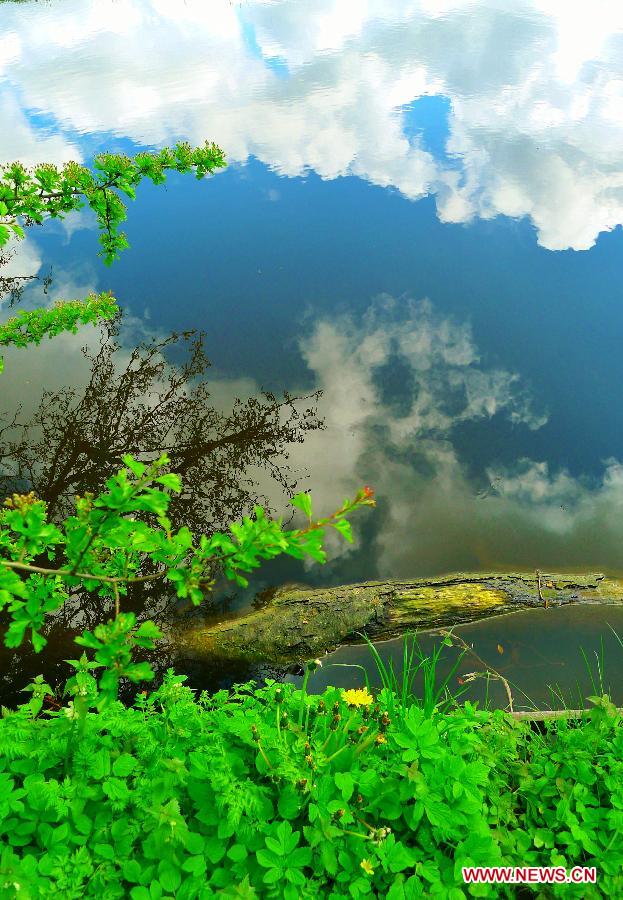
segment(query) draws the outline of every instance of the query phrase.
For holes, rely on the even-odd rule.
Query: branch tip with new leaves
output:
[[[0,248],[6,246],[12,234],[19,238],[24,236],[23,225],[40,224],[47,218],[62,218],[68,213],[88,206],[95,213],[100,232],[101,255],[106,265],[110,265],[128,245],[127,238],[119,229],[126,216],[126,207],[120,196],[135,199],[137,185],[146,177],[155,184],[165,183],[167,172],[192,173],[200,180],[215,170],[226,166],[224,151],[215,144],[206,141],[202,147],[193,147],[187,142],[178,143],[173,149],[166,147],[156,153],[142,152],[131,158],[122,154],[101,153],[94,159],[94,171],[73,161],[66,163],[61,167],[50,164],[39,164],[29,170],[20,162],[0,166]]]
[[[102,319],[111,319],[118,313],[117,300],[109,292],[97,294],[93,293],[83,300],[59,301],[49,308],[43,308],[27,311],[21,310],[0,326],[0,346],[12,346],[21,348],[31,344],[39,344],[44,337],[51,338],[63,332],[77,333],[79,324],[95,324]],[[0,356],[0,374],[4,368],[4,361]]]

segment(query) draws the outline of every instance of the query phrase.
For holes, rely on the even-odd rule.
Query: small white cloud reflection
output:
[[[30,278],[39,274],[42,263],[41,254],[35,242],[27,237],[23,239],[12,237],[2,250],[2,257],[3,261],[0,267],[0,276],[8,279],[24,277]],[[5,299],[0,294],[0,311]]]
[[[531,218],[542,247],[588,249],[600,234],[623,223],[623,10],[607,1],[581,5],[550,0],[527,0],[501,5],[482,0],[431,0],[415,6],[406,0],[361,3],[338,0],[252,0],[243,4],[214,0],[207,6],[202,0],[66,0],[50,7],[4,4],[0,11],[0,77],[3,81],[0,128],[4,136],[3,154],[56,161],[78,155],[71,143],[30,123],[32,110],[53,117],[61,132],[112,134],[155,146],[178,139],[219,141],[233,163],[254,155],[282,175],[300,175],[310,168],[327,180],[350,173],[377,185],[395,187],[410,199],[434,194],[442,221],[463,222],[500,215]],[[403,130],[403,109],[417,98],[441,94],[450,101],[447,148],[454,162],[430,152],[422,138],[408,139]]]

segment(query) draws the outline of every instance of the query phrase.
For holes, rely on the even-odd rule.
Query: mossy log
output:
[[[316,588],[304,585],[286,585],[276,590],[262,607],[249,613],[202,628],[194,628],[176,635],[176,639],[197,651],[216,657],[283,664],[319,656],[363,632],[375,639],[392,637],[408,630],[420,630],[452,625],[529,608],[584,603],[623,603],[623,581],[601,575],[576,575],[515,573],[511,574],[461,574],[445,577],[407,581],[376,581],[329,588]]]

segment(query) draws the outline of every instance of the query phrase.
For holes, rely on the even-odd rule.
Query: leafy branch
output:
[[[118,311],[117,302],[111,293],[92,294],[84,300],[60,301],[50,308],[45,308],[28,311],[21,310],[0,326],[0,346],[13,346],[22,348],[30,344],[38,345],[45,336],[51,338],[63,332],[77,333],[79,324],[97,324],[98,320],[114,318]],[[4,361],[0,356],[0,374],[4,368]]]
[[[88,206],[95,213],[100,232],[101,255],[106,265],[110,265],[129,244],[125,234],[118,229],[126,217],[126,207],[120,195],[135,199],[137,186],[146,177],[156,184],[165,183],[167,172],[192,173],[200,180],[215,170],[226,166],[224,152],[216,144],[207,142],[203,146],[194,148],[187,142],[178,143],[173,149],[165,148],[155,153],[142,152],[131,158],[122,154],[103,153],[95,157],[94,166],[95,172],[73,161],[61,167],[45,163],[28,170],[20,161],[0,167],[0,249],[7,244],[12,234],[24,237],[23,225],[40,224],[47,218],[62,218],[68,213]]]
[[[182,490],[179,476],[162,470],[170,463],[166,454],[148,466],[128,456],[124,457],[125,468],[107,480],[107,490],[96,497],[90,493],[76,500],[76,514],[67,518],[60,527],[47,521],[47,505],[33,494],[13,494],[0,513],[0,610],[6,606],[12,618],[4,639],[7,647],[19,647],[29,629],[34,650],[38,652],[47,644],[42,632],[46,616],[70,600],[70,589],[79,587],[113,601],[114,618],[77,638],[76,642],[95,651],[94,662],[105,668],[96,699],[101,707],[116,698],[120,677],[136,681],[154,677],[149,664],[132,662],[132,646],[153,647],[153,641],[161,636],[155,624],[148,621],[137,627],[134,614],[121,612],[121,602],[129,584],[163,578],[172,583],[178,598],[188,598],[197,606],[214,583],[209,574],[215,561],[222,565],[226,577],[245,587],[248,582],[241,573],[255,570],[261,561],[285,553],[299,559],[307,556],[324,563],[323,529],[330,525],[349,537],[346,516],[358,507],[375,505],[370,488],[365,488],[326,519],[312,520],[310,495],[302,493],[291,499],[291,504],[308,512],[310,521],[304,529],[284,530],[281,519],[269,520],[261,506],[255,506],[253,515],[231,525],[228,532],[195,538],[185,525],[174,533],[167,515],[171,494]],[[64,563],[54,567],[40,564],[41,558],[58,559],[60,555]],[[146,560],[157,570],[148,576],[140,573]],[[147,513],[148,521],[136,516]]]

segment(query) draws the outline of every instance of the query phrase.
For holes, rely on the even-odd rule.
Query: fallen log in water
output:
[[[199,652],[229,659],[261,660],[280,664],[299,661],[320,655],[353,638],[356,632],[365,632],[373,639],[388,638],[416,628],[420,630],[452,625],[529,608],[580,603],[623,603],[623,581],[601,575],[571,575],[530,573],[496,574],[459,574],[445,577],[407,581],[389,581],[367,582],[330,588],[318,588],[302,585],[286,585],[276,590],[268,601],[259,609],[209,626],[176,634],[176,639]]]

